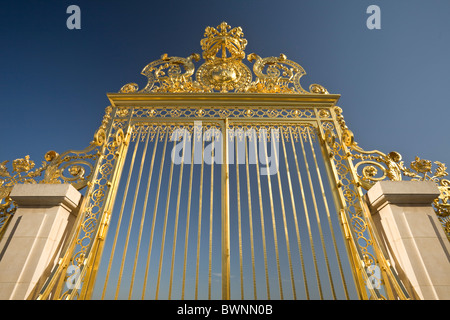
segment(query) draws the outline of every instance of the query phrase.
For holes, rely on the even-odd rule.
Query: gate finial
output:
[[[244,50],[247,44],[247,40],[243,36],[242,28],[240,27],[231,28],[226,22],[222,22],[217,28],[211,27],[207,27],[204,34],[205,38],[201,40],[200,44],[201,44],[203,50],[203,58],[206,60],[214,60],[218,52],[222,50],[221,59],[225,60],[225,59],[229,58],[241,60],[245,58],[245,54]],[[227,56],[227,51],[229,52],[230,56]]]

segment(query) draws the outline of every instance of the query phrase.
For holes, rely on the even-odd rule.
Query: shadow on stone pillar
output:
[[[70,184],[19,184],[14,186],[10,196],[17,203],[17,209],[5,233],[0,242],[0,300],[23,300],[35,297],[40,286],[59,259],[63,248],[78,214],[78,205],[81,199],[81,194]]]
[[[415,299],[430,300],[443,300],[450,299],[450,244],[432,206],[432,201],[439,196],[440,192],[434,182],[430,181],[379,181],[367,193],[366,197],[379,237],[392,264],[397,271],[398,275]]]

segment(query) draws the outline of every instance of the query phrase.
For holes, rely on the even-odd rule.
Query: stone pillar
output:
[[[447,238],[431,204],[434,199],[438,197],[440,193],[435,183],[428,181],[379,181],[367,192],[367,199],[379,234],[390,257],[391,262],[398,272],[400,277],[407,288],[413,289],[414,298],[428,300],[443,299],[450,299],[450,244]]]
[[[29,297],[38,282],[42,281],[43,276],[48,275],[53,265],[58,262],[61,250],[75,220],[77,213],[77,207],[82,195],[70,184],[19,184],[14,186],[10,196],[17,204],[17,209],[0,243],[0,299],[23,300]]]

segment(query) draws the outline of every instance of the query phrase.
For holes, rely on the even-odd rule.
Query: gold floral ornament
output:
[[[414,161],[410,165],[411,169],[405,168],[403,170],[405,175],[413,178],[415,178],[411,180],[423,180],[421,181],[430,180],[436,181],[440,178],[447,176],[449,174],[445,171],[447,168],[444,163],[437,161],[433,162],[438,166],[432,176],[428,174],[432,172],[433,163],[429,160],[423,159],[416,157]]]
[[[9,196],[15,183],[36,183],[35,178],[41,174],[45,169],[41,168],[31,171],[35,166],[34,161],[30,160],[29,154],[23,158],[17,159],[12,162],[12,170],[10,171],[7,166],[8,160],[3,161],[0,165],[0,237],[1,237],[11,217],[16,212],[16,205],[13,200]]]
[[[30,159],[29,155],[27,155],[22,159],[17,159],[13,161],[13,171],[20,173],[23,172],[27,172],[31,170],[35,165],[34,161],[30,160]]]
[[[128,94],[139,93],[153,93],[206,92],[241,92],[266,93],[315,94],[328,94],[327,90],[319,84],[310,85],[309,92],[303,89],[300,84],[300,78],[307,73],[299,64],[287,59],[283,53],[278,57],[272,57],[262,58],[253,53],[247,56],[248,61],[254,62],[253,70],[256,80],[252,81],[253,75],[249,67],[244,64],[242,60],[246,57],[245,50],[248,42],[245,38],[241,27],[232,28],[225,21],[216,27],[206,27],[204,37],[200,42],[204,63],[195,71],[194,61],[199,61],[200,55],[195,53],[186,58],[178,57],[170,57],[166,54],[162,55],[160,59],[152,62],[145,67],[141,73],[148,78],[147,85],[140,91],[136,83],[129,83],[123,86],[119,92]]]

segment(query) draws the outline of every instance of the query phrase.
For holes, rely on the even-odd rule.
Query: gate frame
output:
[[[104,142],[80,210],[80,218],[74,231],[70,247],[42,289],[39,299],[60,298],[71,299],[75,298],[90,299],[92,295],[101,255],[129,143],[131,138],[133,125],[141,122],[156,123],[160,122],[197,121],[209,122],[214,120],[222,122],[222,130],[227,130],[229,122],[274,123],[312,124],[317,130],[331,191],[339,217],[341,230],[346,239],[345,243],[355,285],[360,299],[377,298],[385,298],[378,290],[366,285],[369,280],[367,263],[380,264],[389,298],[408,298],[408,295],[390,268],[378,244],[363,197],[358,178],[347,149],[346,140],[350,139],[337,104],[340,94],[323,94],[249,93],[157,93],[146,94],[136,93],[107,93],[111,105],[107,110],[103,124],[104,130],[102,134]],[[222,300],[230,299],[230,288],[229,215],[228,164],[225,160],[222,166],[222,185],[226,186],[222,191],[222,218]],[[75,247],[81,243],[81,230],[89,217],[88,210],[95,201],[92,194],[98,190],[99,178],[105,159],[109,159],[109,165],[113,165],[108,175],[102,175],[105,191],[103,203],[94,203],[99,207],[98,216],[95,221],[91,221],[88,245],[77,253]],[[352,205],[359,208],[355,215],[362,216],[360,230],[355,230],[351,226],[352,220],[342,183],[342,176],[336,168],[336,159],[339,159],[341,166],[345,162],[346,171],[351,177],[351,183],[356,193]],[[195,116],[176,117],[168,116],[168,110],[209,107],[219,109],[236,108],[248,110],[243,116],[232,117],[221,115],[219,111],[208,117],[200,113]],[[79,293],[77,288],[62,292],[68,266],[75,265],[80,268],[80,277],[84,280]],[[133,118],[133,110],[140,110],[144,108],[164,108],[166,112],[165,116],[155,117],[150,116]],[[307,108],[314,111],[314,116],[309,118],[282,115],[280,110],[297,110]],[[276,116],[253,117],[251,109],[262,109],[274,111]],[[362,237],[368,241],[365,250],[358,245],[357,240]],[[227,158],[228,144],[223,142],[223,156]],[[368,258],[367,245],[373,248],[373,258]],[[396,290],[392,290],[391,283]]]

